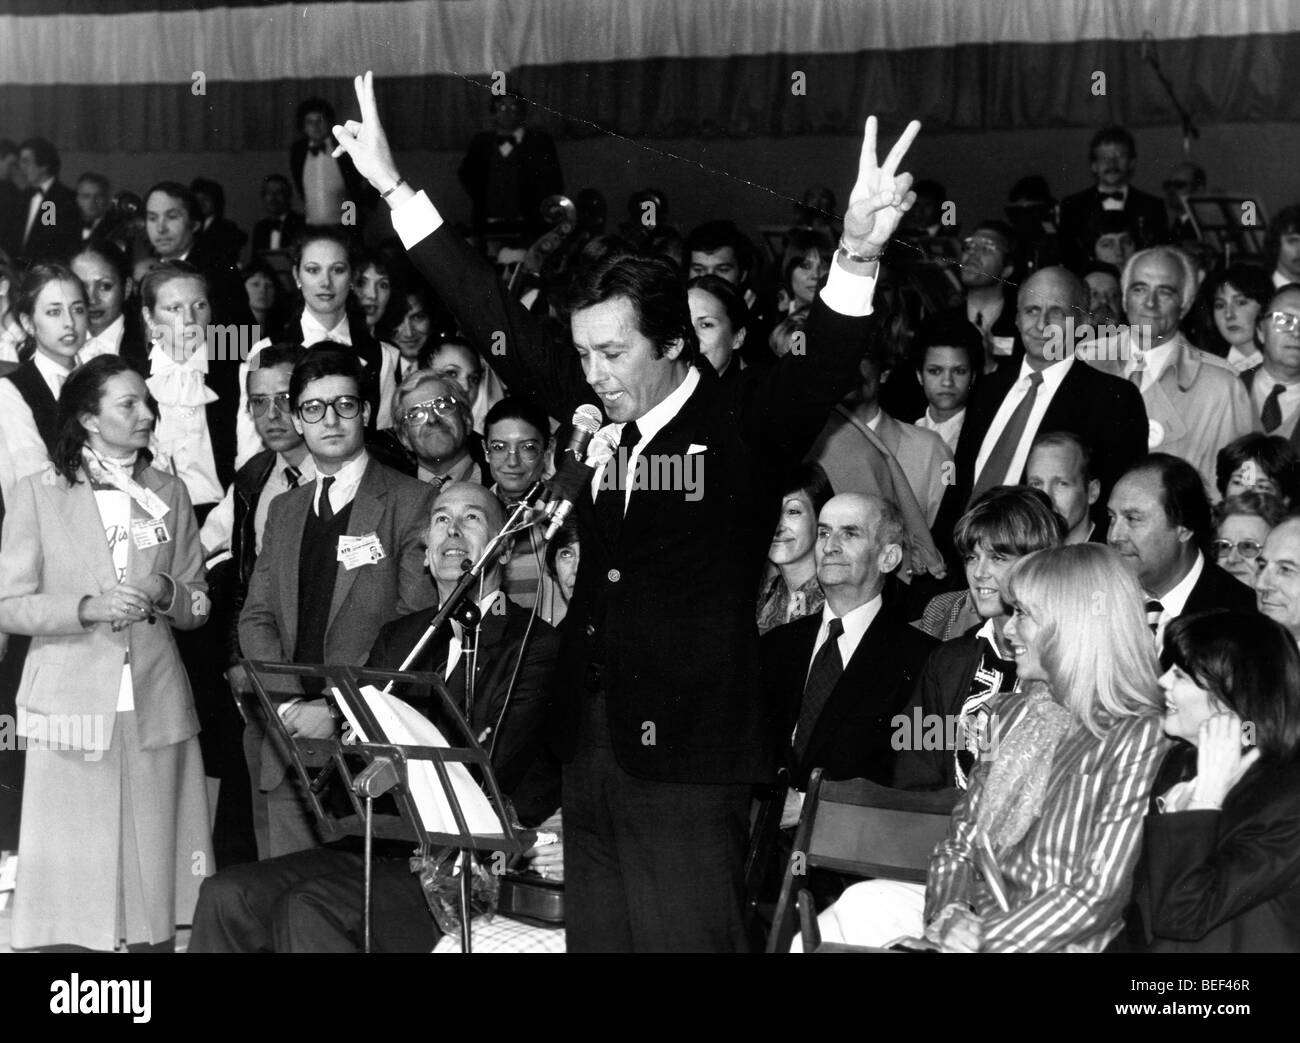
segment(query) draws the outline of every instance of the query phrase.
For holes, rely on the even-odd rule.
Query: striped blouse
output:
[[[1101,951],[1121,929],[1141,842],[1143,821],[1156,770],[1167,747],[1159,715],[1125,718],[1110,727],[1100,740],[1079,726],[1065,736],[1055,752],[1042,813],[1018,844],[997,856],[1011,910],[1002,913],[974,864],[974,827],[991,756],[980,759],[969,788],[956,806],[948,836],[936,849],[929,868],[925,916],[926,924],[952,903],[971,907],[981,917],[984,933],[983,951]],[[999,706],[999,734],[1006,735],[1026,715],[1027,697],[1018,693],[1007,697]]]

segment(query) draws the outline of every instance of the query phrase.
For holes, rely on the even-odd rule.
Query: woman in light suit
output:
[[[212,871],[210,832],[193,701],[170,629],[194,629],[207,619],[208,603],[196,522],[184,483],[151,467],[139,451],[147,445],[154,419],[143,379],[119,357],[105,354],[73,372],[62,389],[54,468],[19,481],[7,515],[0,555],[0,630],[33,636],[18,695],[18,729],[28,747],[12,937],[14,948],[69,945],[107,951],[125,943],[171,949],[176,925],[189,922],[202,878]]]

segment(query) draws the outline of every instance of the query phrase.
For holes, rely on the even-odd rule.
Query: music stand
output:
[[[424,857],[434,848],[456,848],[462,853],[460,897],[462,952],[471,953],[471,874],[469,862],[473,852],[496,851],[519,856],[533,844],[536,835],[513,828],[487,755],[435,673],[382,670],[344,665],[302,665],[243,660],[267,719],[268,729],[302,783],[323,836],[329,841],[348,835],[364,837],[364,950],[370,951],[372,837],[412,841]],[[324,698],[334,700],[335,692],[368,735],[381,740],[343,744],[336,739],[303,739],[290,736],[267,690],[267,680],[274,677],[318,678],[325,683]],[[447,747],[411,746],[390,742],[360,690],[363,685],[383,686],[392,683],[421,686],[431,692],[455,734],[447,734]],[[425,830],[411,792],[408,766],[411,761],[430,761],[455,824],[455,832]],[[478,767],[484,792],[501,828],[499,832],[471,831],[448,773],[449,763]],[[335,771],[343,779],[353,812],[340,817],[329,813],[320,796]],[[399,814],[374,816],[374,798],[390,792]],[[347,760],[362,760],[365,767],[354,773]]]
[[[1267,224],[1267,216],[1262,202],[1246,195],[1209,195],[1203,194],[1184,197],[1184,211],[1199,240],[1208,244],[1227,258],[1233,253],[1245,259],[1260,257],[1264,252]]]

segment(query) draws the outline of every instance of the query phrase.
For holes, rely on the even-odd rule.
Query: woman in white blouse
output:
[[[12,939],[15,948],[73,945],[104,951],[126,945],[170,948],[177,924],[189,923],[202,879],[214,869],[194,701],[170,631],[195,628],[206,620],[209,611],[197,528],[184,483],[151,467],[139,451],[148,445],[153,419],[144,382],[121,358],[105,354],[72,373],[60,397],[54,468],[18,483],[0,548],[0,630],[33,636],[18,695],[18,729],[28,743]]]
[[[341,227],[308,227],[295,248],[294,278],[301,295],[301,311],[277,340],[299,343],[308,348],[326,341],[351,347],[363,362],[362,396],[370,405],[370,431],[387,429],[393,425],[391,406],[399,354],[397,348],[372,337],[364,315],[351,292],[358,263],[349,234]],[[237,416],[238,448],[235,466],[240,466],[263,448],[247,406],[247,378],[248,361],[239,368],[240,405]],[[254,343],[250,356],[273,342],[271,336]]]

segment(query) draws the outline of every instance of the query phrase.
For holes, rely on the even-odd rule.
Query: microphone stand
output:
[[[1173,88],[1161,69],[1155,49],[1155,41],[1151,40],[1144,40],[1144,58],[1154,71],[1180,118],[1183,136],[1184,155],[1190,155],[1191,142],[1199,137],[1199,131],[1193,121],[1189,112],[1183,107],[1175,93]]]

